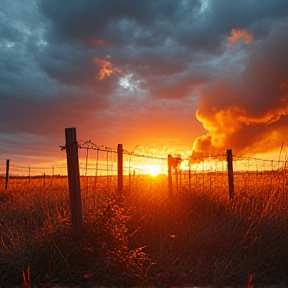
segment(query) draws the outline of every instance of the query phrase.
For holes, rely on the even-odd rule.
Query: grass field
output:
[[[30,269],[31,277],[36,287],[50,287],[56,283],[98,283],[109,286],[147,285],[161,287],[171,286],[206,285],[226,286],[247,285],[250,276],[254,275],[254,288],[270,284],[286,285],[288,280],[288,189],[285,173],[276,171],[257,173],[234,173],[235,196],[233,200],[229,200],[226,173],[197,173],[192,175],[190,189],[184,180],[174,189],[172,198],[168,198],[167,176],[138,176],[124,181],[124,197],[119,197],[112,186],[117,179],[111,177],[108,183],[106,177],[99,177],[96,186],[93,178],[81,178],[84,223],[82,232],[74,234],[70,224],[69,199],[67,178],[63,177],[46,178],[44,183],[42,178],[31,179],[30,183],[25,178],[11,178],[8,189],[4,191],[5,179],[0,177],[0,287],[8,287],[13,283],[21,283],[24,274]]]

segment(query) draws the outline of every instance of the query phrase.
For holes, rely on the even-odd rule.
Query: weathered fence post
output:
[[[232,150],[230,149],[231,150],[227,150],[227,159],[228,175],[229,193],[229,199],[233,199],[234,197],[234,188],[233,171],[233,163]]]
[[[5,189],[9,188],[8,187],[9,175],[9,167],[10,159],[7,159],[6,162],[6,174]]]
[[[82,227],[83,220],[82,215],[82,205],[81,198],[80,179],[79,167],[78,150],[78,145],[76,135],[76,128],[66,128],[65,131],[66,145],[67,163],[69,190],[70,201],[71,215],[72,224],[74,232],[78,232]]]
[[[168,155],[168,195],[169,197],[173,197],[172,186],[172,170],[171,172],[172,168],[172,156],[170,155]]]
[[[176,193],[178,193],[178,168],[176,164],[175,165],[174,169],[175,175],[175,181],[176,189]],[[177,160],[175,158],[174,160],[172,156],[172,161],[173,161]]]
[[[106,165],[107,181],[107,192],[106,192],[108,196],[108,192],[110,187],[109,188],[110,183],[109,168],[109,148],[107,148],[108,150],[106,152],[106,156],[107,154],[106,159]]]
[[[121,196],[123,192],[123,146],[122,144],[118,144],[117,149],[118,158],[117,164],[118,172],[117,176],[118,186],[118,192]]]
[[[189,174],[189,194],[191,197],[191,168],[189,165],[189,169],[188,174],[189,172],[188,176]]]

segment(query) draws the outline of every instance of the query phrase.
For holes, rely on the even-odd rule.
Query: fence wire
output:
[[[117,150],[103,145],[96,145],[90,141],[81,141],[78,148],[81,187],[83,199],[83,206],[86,210],[95,207],[99,200],[117,190]],[[172,170],[172,190],[174,195],[179,197],[197,192],[216,195],[219,199],[228,197],[227,154],[183,158]],[[233,155],[233,171],[235,196],[253,192],[260,189],[264,193],[287,188],[287,161],[262,159],[237,155]],[[167,172],[168,172],[167,157],[137,153],[136,151],[123,150],[123,190],[132,191],[140,187],[148,193],[154,193],[157,189],[167,193],[168,189]],[[66,160],[65,158],[60,162],[64,164],[45,166],[36,164],[27,166],[10,161],[9,186],[22,185],[24,177],[27,184],[37,183],[44,187],[58,187],[59,182],[68,186]],[[0,167],[0,175],[5,179],[6,160],[2,159]]]

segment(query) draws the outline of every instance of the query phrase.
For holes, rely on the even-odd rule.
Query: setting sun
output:
[[[168,173],[165,171],[165,167],[167,171],[167,167],[158,166],[154,165],[156,166],[150,165],[151,166],[147,165],[149,166],[144,166],[144,171],[148,174],[154,177],[158,176],[160,174]]]
[[[145,165],[134,165],[131,169],[131,170],[140,172],[139,173],[139,174],[148,175],[155,177],[159,175],[167,174],[167,164],[166,167],[163,163],[163,166],[159,165],[153,165],[147,164]]]

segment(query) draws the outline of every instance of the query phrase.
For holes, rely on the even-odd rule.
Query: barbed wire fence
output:
[[[103,145],[96,145],[90,141],[79,141],[79,145],[80,151],[84,149],[83,154],[79,152],[80,176],[88,178],[90,187],[92,183],[94,192],[98,185],[111,189],[116,188],[117,166],[117,150]],[[196,177],[203,174],[205,178],[210,173],[214,173],[221,178],[221,176],[227,177],[227,154],[219,154],[217,155],[202,156],[198,158],[190,157],[181,159],[181,165],[177,168],[178,176],[178,190],[182,186],[189,187],[189,169],[191,177]],[[167,157],[159,157],[152,155],[139,154],[134,151],[123,150],[123,171],[124,175],[130,176],[130,184],[133,176],[152,174],[156,175],[160,174],[167,175]],[[275,173],[278,175],[286,175],[288,167],[287,160],[264,159],[235,155],[233,155],[233,166],[234,174],[244,175],[242,178],[254,175],[263,176],[268,173]],[[22,178],[26,178],[28,183],[33,182],[33,179],[47,177],[52,178],[67,176],[67,165],[61,165],[41,166],[34,164],[25,166],[11,160],[9,167],[9,177]],[[6,163],[6,159],[2,159],[0,166],[0,176],[5,177]],[[98,182],[100,178],[105,178],[106,185]],[[154,167],[157,170],[153,171]]]
[[[157,179],[162,191],[169,196],[181,197],[186,194],[190,194],[196,191],[206,194],[213,194],[220,199],[229,196],[231,200],[234,196],[234,192],[238,195],[253,189],[261,189],[269,185],[270,191],[278,189],[286,189],[287,183],[287,157],[283,160],[277,159],[272,160],[236,155],[231,154],[232,170],[232,179],[229,175],[228,153],[213,155],[194,155],[184,158],[170,156],[170,164],[168,155],[166,156],[136,152],[137,145],[130,151],[122,149],[123,167],[122,166],[123,188],[126,192],[141,189],[145,193],[153,193],[152,176],[158,175]],[[119,171],[117,167],[119,151],[110,147],[95,144],[90,140],[86,141],[78,140],[76,145],[79,150],[79,173],[83,207],[83,211],[91,211],[96,208],[100,200],[118,190]],[[68,176],[66,163],[63,158],[62,164],[49,166],[33,165],[24,166],[10,161],[9,166],[9,175],[12,185],[23,185],[23,178],[27,179],[26,183],[33,184],[35,180],[42,181],[42,187],[57,185],[57,181],[63,185],[63,178]],[[7,162],[1,160],[0,171],[1,178],[5,178],[5,170],[7,170]],[[60,146],[63,151],[66,146]],[[148,176],[151,181],[146,181]],[[233,187],[231,188],[231,178]],[[64,183],[68,184],[66,179]]]
[[[105,188],[108,192],[116,189],[117,183],[117,150],[103,145],[96,145],[90,141],[83,141],[79,140],[79,165],[81,178],[85,179],[83,187],[87,186],[95,192],[99,188]],[[207,185],[207,176],[211,180],[211,185],[219,186],[217,184],[223,182],[222,178],[227,178],[227,154],[218,154],[216,155],[203,155],[200,157],[194,157],[182,158],[179,167],[177,167],[177,182],[175,175],[175,169],[172,169],[173,177],[173,190],[186,190],[195,186],[200,187],[200,178],[202,177],[202,190],[207,192],[207,187],[203,188],[203,184]],[[258,176],[259,180],[268,174],[277,174],[277,177],[286,176],[288,167],[287,160],[263,159],[245,156],[233,155],[233,164],[234,176],[242,179],[248,186],[250,178]],[[167,163],[167,157],[143,154],[133,151],[123,150],[123,173],[126,176],[125,183],[127,189],[132,185],[133,177],[150,174],[155,175],[167,175],[168,168]],[[13,161],[12,159],[9,166],[9,175],[10,179],[17,178],[26,178],[28,183],[33,183],[33,180],[46,177],[46,180],[51,178],[51,184],[59,177],[67,177],[67,167],[66,163],[61,165],[55,164],[48,166],[33,164],[26,166]],[[2,159],[0,163],[0,176],[5,177],[6,171],[6,159]],[[218,177],[213,182],[213,175]],[[189,181],[189,173],[190,175],[190,184]],[[208,182],[210,188],[210,180]]]
[[[82,165],[80,165],[81,175],[85,175],[87,177],[80,177],[82,182],[83,200],[84,198],[83,205],[87,204],[88,209],[94,209],[96,203],[100,202],[98,200],[111,194],[118,190],[119,190],[118,183],[118,157],[119,151],[108,146],[94,144],[91,140],[85,141],[78,140],[79,158],[82,159]],[[163,176],[163,182],[165,182],[167,171],[167,157],[162,157],[155,155],[142,154],[138,153],[134,150],[130,151],[122,149],[123,165],[122,175],[123,179],[123,189],[127,191],[128,190],[138,189],[140,185],[142,190],[145,185],[150,188],[152,187],[144,181],[148,177],[152,177],[150,174],[154,172]],[[97,198],[95,202],[95,197]]]

